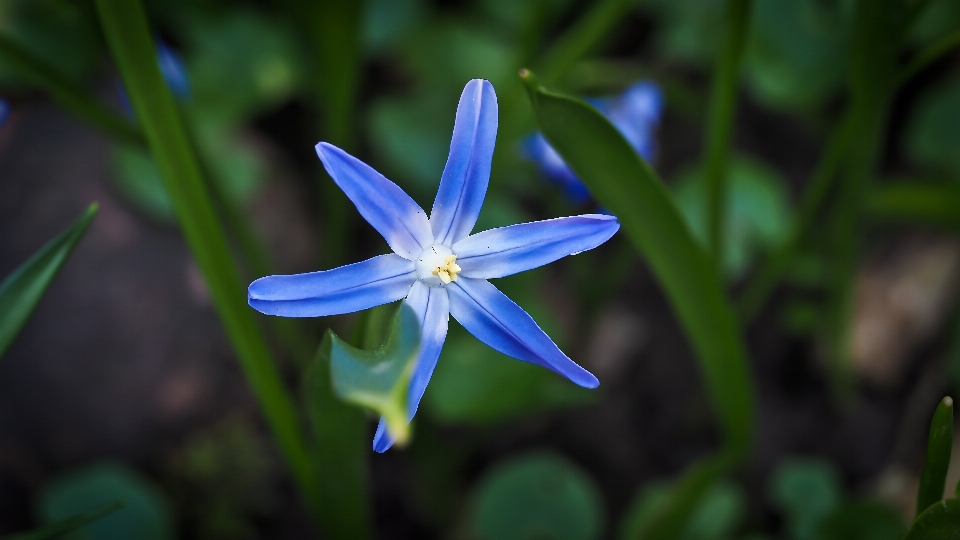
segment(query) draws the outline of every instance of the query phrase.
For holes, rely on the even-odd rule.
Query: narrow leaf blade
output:
[[[951,456],[953,433],[953,399],[947,395],[940,403],[935,411],[931,422],[927,448],[927,455],[918,493],[916,515],[918,516],[931,506],[942,499]]]
[[[92,221],[97,212],[98,206],[94,203],[77,219],[71,227],[50,241],[4,280],[0,285],[0,358],[5,353],[24,325]]]

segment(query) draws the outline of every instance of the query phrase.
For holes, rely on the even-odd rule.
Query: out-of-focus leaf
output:
[[[196,109],[220,125],[234,125],[286,99],[299,88],[301,74],[306,72],[294,38],[294,33],[268,14],[243,10],[232,10],[227,16],[209,19],[197,18],[187,26],[187,39],[190,47],[186,49],[185,63],[191,76],[192,102]]]
[[[906,151],[910,158],[921,165],[960,176],[960,154],[957,150],[960,146],[960,79],[955,78],[939,85],[927,93],[919,103],[916,112],[911,117],[906,130]]]
[[[417,26],[426,15],[427,7],[425,0],[367,0],[365,8],[363,34],[363,41],[366,48],[371,51],[378,51],[389,52],[389,47],[395,45]]]
[[[731,537],[743,518],[745,507],[745,498],[741,490],[731,484],[721,482],[713,485],[704,493],[677,536],[676,540],[721,540]],[[633,540],[638,539],[651,517],[666,499],[670,486],[665,484],[652,484],[643,489],[628,510],[620,529],[619,540]]]
[[[39,514],[44,522],[53,523],[114,501],[123,501],[124,506],[115,512],[79,528],[65,538],[80,540],[127,540],[133,538],[140,540],[164,540],[174,538],[172,522],[165,501],[155,487],[132,471],[118,464],[101,464],[65,476],[54,481],[43,493],[39,502]]]
[[[772,105],[796,109],[810,109],[820,104],[833,93],[838,92],[843,84],[848,60],[851,17],[849,3],[839,0],[824,1],[792,0],[754,0],[754,10],[751,23],[751,32],[745,57],[744,73],[746,80],[759,99]]]
[[[785,240],[789,232],[790,214],[787,192],[784,181],[775,171],[747,159],[733,159],[728,170],[727,208],[724,233],[725,237],[724,270],[730,276],[735,278],[742,275],[758,251],[777,246]],[[681,175],[675,186],[676,201],[694,236],[705,246],[707,241],[706,191],[701,170],[695,169]]]
[[[848,504],[842,507],[821,525],[818,538],[824,540],[899,540],[907,528],[902,517],[893,509],[881,503],[870,501],[862,501]]]
[[[960,540],[960,499],[947,499],[933,505],[916,518],[903,540]]]
[[[925,8],[914,23],[909,29],[909,39],[912,45],[925,46],[960,27],[960,3],[949,1],[932,0],[926,3]]]
[[[713,58],[720,35],[720,25],[715,23],[722,16],[723,0],[649,0],[643,3],[643,7],[651,9],[658,15],[661,25],[656,34],[660,54],[684,60],[705,63]]]
[[[442,355],[425,396],[425,402],[432,416],[443,422],[490,423],[521,415],[559,407],[568,407],[593,402],[596,393],[571,385],[554,374],[536,366],[507,357],[491,349],[470,336],[451,328],[450,336],[445,344]]]
[[[466,81],[475,78],[488,79],[496,88],[505,88],[513,81],[511,77],[518,61],[515,50],[500,36],[484,27],[467,25],[451,20],[444,24],[433,25],[417,33],[410,46],[408,59],[421,76],[424,87],[442,91],[455,100]]]
[[[604,514],[601,496],[593,480],[578,467],[564,458],[551,454],[532,454],[499,463],[482,478],[474,493],[469,528],[472,537],[481,540],[590,540],[600,538],[604,527]]]
[[[99,66],[103,48],[95,17],[87,3],[68,0],[8,0],[0,3],[0,32],[23,45],[32,54],[74,80],[81,80],[95,71]],[[22,79],[21,73],[0,64],[0,80],[8,85],[33,82]]]
[[[770,494],[774,503],[784,515],[788,539],[794,540],[818,540],[820,527],[824,522],[841,504],[841,486],[837,472],[830,464],[818,460],[804,459],[793,459],[780,464],[771,479]]]
[[[901,181],[895,181],[880,185],[872,193],[868,201],[868,208],[875,217],[889,220],[918,222],[956,229],[960,229],[960,185],[954,183]]]
[[[249,200],[262,178],[263,165],[255,148],[241,138],[205,122],[200,122],[196,134],[197,145],[214,173],[210,181],[219,183],[219,192],[229,198],[229,203],[242,208]],[[176,222],[176,216],[158,168],[147,152],[140,148],[118,145],[113,148],[111,159],[114,184],[123,195],[139,209],[154,219],[172,224]]]
[[[71,227],[53,239],[0,283],[0,358],[4,354],[18,334],[90,224],[97,212],[98,204],[92,204],[77,220]]]
[[[669,193],[656,174],[603,115],[584,101],[547,90],[527,71],[523,76],[542,133],[587,187],[597,202],[619,218],[624,231],[650,266],[667,295],[698,355],[709,392],[727,436],[727,450],[731,457],[739,458],[745,453],[751,440],[754,420],[753,386],[739,329],[714,264],[694,239]]]
[[[89,511],[37,529],[27,532],[5,537],[5,540],[51,540],[60,538],[78,528],[103,517],[123,507],[124,503],[121,501],[117,501]]]
[[[386,420],[388,429],[399,445],[404,444],[409,438],[408,409],[407,405],[409,381],[419,348],[421,330],[415,311],[402,302],[391,324],[389,336],[382,348],[374,351],[361,350],[350,345],[328,330],[331,340],[331,375],[334,392],[340,399],[373,410]]]
[[[918,516],[926,509],[942,499],[946,481],[946,477],[950,462],[953,437],[953,399],[948,396],[943,398],[936,408],[931,421],[927,446],[926,460],[918,489],[916,515]]]

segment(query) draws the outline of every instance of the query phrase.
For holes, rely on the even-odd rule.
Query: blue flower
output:
[[[11,107],[9,103],[6,99],[0,98],[0,127],[4,124],[9,116],[11,111]]]
[[[609,239],[620,228],[615,216],[585,215],[540,221],[493,229],[471,235],[487,189],[498,123],[498,110],[494,89],[487,80],[472,80],[466,86],[459,101],[450,150],[430,217],[401,188],[367,165],[333,145],[321,142],[315,148],[327,171],[368,222],[383,236],[394,253],[325,271],[294,275],[264,277],[253,282],[248,289],[248,303],[263,314],[293,317],[315,317],[354,312],[402,299],[419,315],[422,332],[421,346],[409,387],[409,411],[412,419],[436,365],[446,336],[450,314],[475,337],[501,353],[548,368],[583,387],[594,388],[600,383],[593,375],[567,357],[526,312],[487,281],[535,268],[595,247]],[[382,419],[372,444],[375,451],[384,452],[393,444]]]
[[[651,160],[655,151],[654,129],[659,123],[662,114],[663,98],[660,89],[651,81],[641,81],[627,88],[621,95],[614,97],[588,100],[613,123],[635,150],[646,160]],[[570,200],[575,203],[581,203],[589,199],[589,193],[585,187],[541,134],[538,133],[527,138],[524,143],[524,155],[536,162],[542,175],[562,188]]]

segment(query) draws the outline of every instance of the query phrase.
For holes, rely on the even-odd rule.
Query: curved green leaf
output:
[[[76,515],[53,524],[42,527],[29,532],[22,533],[7,537],[3,540],[52,540],[60,537],[76,529],[112,513],[123,507],[125,503],[122,501],[116,501],[84,513]]]
[[[931,422],[927,448],[926,462],[921,477],[918,493],[916,515],[918,516],[925,510],[942,499],[944,491],[947,473],[951,457],[953,434],[953,399],[947,395],[940,403],[935,411]]]
[[[960,540],[960,501],[956,499],[948,499],[932,505],[916,518],[903,540]]]
[[[597,110],[582,100],[556,93],[543,87],[532,73],[523,69],[521,76],[526,85],[539,127],[546,138],[588,188],[597,201],[619,218],[624,231],[647,261],[669,298],[697,353],[713,403],[717,410],[726,433],[729,456],[740,458],[744,456],[752,439],[755,413],[753,385],[739,328],[720,281],[714,263],[696,242],[665,187],[651,167],[639,157],[613,125]]]
[[[342,400],[371,409],[386,420],[388,429],[399,445],[409,440],[409,429],[407,399],[409,382],[416,356],[419,350],[421,331],[416,313],[406,303],[401,303],[392,323],[387,341],[380,349],[372,351],[358,349],[342,340],[329,329],[330,345],[330,368],[334,392]]]
[[[5,279],[0,285],[0,357],[2,357],[32,313],[57,274],[97,213],[98,206],[95,202],[83,213],[71,227],[49,242]]]

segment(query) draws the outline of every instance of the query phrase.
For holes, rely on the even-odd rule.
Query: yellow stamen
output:
[[[455,262],[457,255],[447,255],[444,260],[444,264],[433,269],[432,273],[440,278],[444,284],[448,284],[453,281],[456,281],[457,277],[461,270],[461,268]]]

